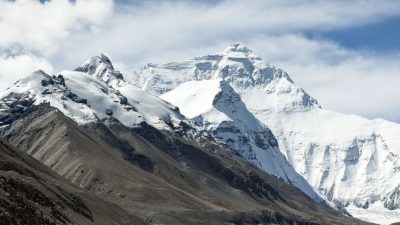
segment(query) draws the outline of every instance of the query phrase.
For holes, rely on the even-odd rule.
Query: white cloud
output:
[[[111,0],[80,0],[73,3],[68,0],[56,0],[47,2],[42,4],[38,1],[26,0],[6,1],[0,0],[0,49],[6,49],[18,47],[27,51],[33,51],[42,55],[48,56],[58,50],[58,45],[74,32],[88,32],[92,27],[101,23],[105,17],[111,13],[113,4]]]
[[[13,2],[0,0],[0,50],[3,55],[3,64],[11,59],[10,66],[21,54],[33,58],[32,63],[18,64],[29,69],[41,64],[34,60],[40,60],[50,68],[51,63],[58,70],[75,67],[91,56],[103,52],[107,52],[123,71],[128,71],[139,65],[149,62],[158,62],[184,59],[217,51],[234,42],[240,42],[246,44],[266,59],[288,71],[296,81],[318,99],[324,107],[345,112],[352,112],[372,117],[380,116],[392,119],[400,107],[393,99],[400,94],[392,83],[398,82],[400,55],[388,56],[377,54],[354,51],[342,47],[336,43],[325,40],[311,40],[302,35],[305,31],[320,31],[340,29],[378,22],[400,14],[400,1],[394,0],[350,0],[328,1],[306,0],[258,0],[250,1],[228,0],[210,4],[199,1],[146,1],[132,5],[115,6],[111,0],[77,0],[75,4],[67,0],[54,0],[44,4],[29,0],[17,0]],[[20,75],[26,73],[7,69],[7,74],[15,73],[13,76],[6,76],[4,70],[0,69],[0,84],[10,83]],[[383,87],[384,81],[391,81]],[[12,58],[5,55],[17,55]]]
[[[400,1],[317,1],[311,0],[305,1],[277,0],[231,1],[227,0],[216,4],[202,4],[197,1],[162,2],[154,1],[132,6],[117,7],[116,13],[102,24],[100,30],[95,33],[77,33],[68,41],[63,43],[63,55],[68,49],[72,49],[78,44],[79,49],[84,45],[85,51],[67,53],[63,61],[78,63],[76,58],[86,58],[101,51],[107,52],[119,59],[130,59],[136,63],[142,63],[148,60],[167,60],[173,57],[183,58],[188,57],[190,52],[206,52],[201,50],[219,46],[223,43],[244,42],[260,35],[280,35],[299,32],[306,30],[329,30],[375,22],[400,14]]]
[[[400,95],[400,89],[397,87],[400,82],[400,53],[383,55],[370,52],[360,52],[342,48],[338,44],[322,40],[311,40],[299,35],[286,35],[277,37],[266,37],[250,41],[248,45],[253,47],[264,58],[287,71],[298,85],[301,86],[313,96],[317,98],[323,107],[341,112],[358,114],[373,118],[379,117],[388,119],[393,121],[400,122],[400,102],[397,100]]]
[[[0,56],[0,90],[3,90],[9,86],[19,78],[27,75],[34,71],[41,69],[49,73],[53,73],[53,67],[46,59],[38,57],[31,55],[19,55],[17,56]]]
[[[7,87],[18,79],[28,74],[34,70],[44,69],[51,73],[53,68],[50,62],[54,59],[51,57],[59,51],[59,46],[70,37],[76,33],[82,32],[89,33],[95,32],[97,28],[113,11],[113,2],[110,0],[80,0],[73,3],[68,0],[56,0],[47,2],[43,4],[38,1],[28,0],[22,0],[10,1],[0,0],[0,89]],[[76,51],[83,49],[73,49]]]

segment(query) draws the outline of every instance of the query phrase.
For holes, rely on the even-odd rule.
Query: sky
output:
[[[228,45],[235,43],[244,44],[270,63],[287,71],[296,83],[319,101],[323,108],[345,113],[357,114],[370,118],[381,118],[400,123],[400,0],[336,0],[332,1],[302,0],[254,0],[250,1],[234,0],[173,0],[167,1],[149,0],[145,1],[133,0],[52,0],[48,1],[28,0],[0,0],[0,89],[5,89],[17,80],[35,70],[42,69],[49,73],[56,73],[62,70],[75,68],[92,56],[102,53],[108,54],[117,68],[126,74],[131,74],[136,68],[149,62],[158,63],[181,60],[221,51]]]

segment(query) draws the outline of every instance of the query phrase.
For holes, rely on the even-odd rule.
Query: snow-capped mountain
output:
[[[0,157],[0,191],[11,204],[3,204],[11,224],[24,213],[22,219],[34,222],[45,216],[45,223],[54,222],[84,224],[94,224],[100,221],[105,224],[202,224],[204,220],[209,224],[320,224],[367,224],[363,221],[345,216],[337,211],[318,203],[294,186],[257,168],[214,137],[211,133],[179,113],[178,108],[156,96],[137,88],[125,80],[121,73],[115,70],[107,56],[101,55],[93,58],[74,71],[67,71],[51,76],[42,71],[38,71],[19,81],[5,91],[0,93],[0,150],[4,151],[2,144],[4,139],[22,152],[13,155],[18,157]],[[228,83],[222,80],[212,80],[210,94],[203,98],[212,108],[210,112],[223,116],[215,124],[222,128],[208,129],[222,135],[229,135],[234,123],[241,135],[236,133],[232,138],[249,138],[249,142],[231,139],[243,147],[251,147],[256,157],[267,156],[273,165],[263,165],[281,172],[283,178],[300,184],[304,181],[293,170],[278,151],[270,131],[250,114]],[[52,185],[52,178],[43,180],[41,174],[55,178],[59,175],[67,179]],[[79,187],[76,197],[63,190],[69,185]],[[30,209],[28,216],[24,210],[15,210],[15,205]],[[257,145],[269,148],[261,152]],[[55,202],[46,200],[47,193]],[[37,192],[36,187],[45,192]],[[15,181],[8,179],[17,176]],[[309,187],[305,191],[313,192]],[[23,158],[24,164],[18,163]]]
[[[187,139],[197,141],[200,145],[208,144],[212,138],[209,134],[198,128],[194,122],[186,119],[176,107],[124,80],[123,76],[120,72],[115,70],[107,55],[102,54],[92,58],[73,71],[63,71],[59,74],[50,76],[43,71],[37,71],[22,79],[6,90],[0,93],[0,127],[13,122],[27,110],[29,106],[47,103],[56,108],[79,124],[85,124],[114,117],[128,127],[139,127],[144,122],[158,129],[178,133]],[[211,143],[217,145],[222,145],[222,143]]]
[[[175,62],[157,65],[150,63],[136,71],[131,79],[133,83],[145,90],[158,95],[170,91],[182,83],[192,80],[199,80],[221,78],[229,82],[235,91],[239,93],[246,105],[253,110],[264,111],[302,111],[319,106],[317,101],[306,93],[303,89],[297,87],[286,72],[267,63],[245,46],[236,44],[228,47],[221,53],[199,57],[183,62]],[[263,101],[261,102],[258,95],[261,90],[268,94],[263,95]]]
[[[304,178],[295,172],[284,156],[279,150],[277,141],[269,129],[253,116],[247,109],[245,105],[241,100],[239,95],[235,92],[225,80],[219,79],[214,80],[190,81],[182,84],[171,91],[159,96],[163,99],[179,107],[181,113],[190,119],[194,120],[205,130],[210,131],[213,135],[229,145],[234,150],[251,162],[265,171],[289,182],[296,186],[312,198],[318,201],[323,202],[322,198],[318,196]]]
[[[144,89],[156,94],[162,94],[173,89],[183,83],[192,80],[215,79],[221,78],[228,82],[239,95],[251,113],[271,129],[279,144],[279,149],[296,171],[304,177],[316,191],[326,196],[331,200],[346,207],[355,216],[380,223],[400,220],[400,191],[400,125],[379,119],[371,120],[354,115],[348,115],[329,111],[321,108],[317,101],[296,85],[284,71],[268,64],[250,50],[242,45],[232,45],[220,53],[192,59],[187,61],[162,64],[149,64],[135,71],[132,81]]]

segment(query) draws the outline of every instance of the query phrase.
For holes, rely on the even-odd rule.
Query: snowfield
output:
[[[258,120],[249,112],[237,93],[236,94],[227,82],[221,79],[213,79],[215,80],[190,81],[182,84],[171,91],[159,96],[163,99],[179,107],[181,113],[190,119],[194,120],[205,130],[209,131],[214,135],[255,165],[261,168],[265,171],[289,182],[295,185],[309,196],[317,201],[322,202],[324,201],[311,187],[304,178],[297,173],[287,161],[285,157],[279,150],[277,141],[269,129]]]
[[[104,54],[93,57],[73,71],[63,71],[56,75],[51,76],[42,71],[37,71],[22,79],[6,90],[0,93],[0,126],[5,125],[23,113],[24,109],[32,105],[38,105],[42,103],[47,103],[58,109],[66,115],[74,120],[79,124],[84,124],[113,117],[117,119],[127,127],[135,127],[139,126],[144,122],[158,129],[170,132],[180,132],[186,139],[195,141],[201,145],[205,144],[204,141],[208,139],[208,134],[203,132],[194,122],[186,119],[179,111],[176,107],[154,95],[142,90],[134,85],[125,81],[121,73],[115,70],[111,62]],[[219,145],[221,143],[213,143]]]
[[[182,62],[175,62],[164,64],[149,64],[135,71],[132,82],[146,90],[159,95],[172,90],[181,84],[193,80],[205,80],[222,79],[228,83],[239,96],[250,112],[265,125],[271,129],[278,142],[279,149],[295,170],[307,180],[314,190],[339,205],[344,207],[356,216],[379,224],[385,218],[385,222],[400,222],[399,208],[400,204],[400,125],[380,119],[370,120],[359,116],[342,114],[323,109],[315,99],[309,95],[302,89],[296,86],[287,73],[265,62],[250,50],[244,46],[236,44],[228,47],[220,53],[195,58]],[[195,111],[195,107],[189,107],[189,115],[203,114],[204,110]],[[255,160],[261,163],[265,160],[257,155]],[[185,99],[177,99],[184,105]],[[208,117],[209,122],[214,118]]]

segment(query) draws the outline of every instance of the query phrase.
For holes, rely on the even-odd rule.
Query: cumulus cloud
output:
[[[24,50],[31,51],[47,56],[57,51],[57,47],[61,41],[65,40],[72,32],[90,31],[94,26],[99,24],[112,10],[112,0],[87,0],[72,2],[68,0],[63,0],[47,1],[41,4],[39,1],[25,0],[19,0],[15,1],[0,1],[0,31],[2,31],[0,37],[0,49],[10,49],[15,50],[16,47]]]
[[[102,49],[118,58],[129,58],[133,61],[156,60],[169,60],[167,55],[180,58],[189,57],[189,53],[196,51],[202,53],[204,49],[221,46],[233,42],[244,42],[257,36],[268,34],[281,35],[289,33],[295,33],[310,30],[330,30],[376,22],[395,15],[400,15],[400,1],[323,1],[305,0],[293,2],[289,0],[247,1],[232,1],[220,1],[215,4],[204,4],[199,1],[181,1],[165,2],[152,1],[138,5],[117,7],[114,16],[103,24],[103,29],[97,33],[80,33],[74,36],[71,41],[64,43],[64,49],[70,49],[79,41],[85,43],[86,52],[81,52],[79,57],[87,57],[91,54]],[[76,56],[69,56],[67,61],[72,60]]]
[[[67,0],[61,0],[47,1],[43,3],[31,0],[20,0],[12,1],[0,0],[0,88],[2,89],[8,86],[16,80],[28,74],[34,70],[43,69],[50,73],[53,70],[52,61],[54,54],[58,53],[60,45],[75,33],[83,32],[88,33],[96,32],[96,30],[103,20],[110,16],[113,11],[113,2],[110,0],[82,0],[74,2]]]
[[[389,56],[371,52],[362,52],[344,48],[330,40],[307,38],[304,33],[310,31],[330,31],[379,22],[400,15],[400,2],[396,0],[379,1],[348,0],[328,1],[306,0],[295,1],[287,0],[263,0],[245,1],[233,0],[211,1],[137,1],[133,4],[116,4],[109,0],[53,0],[44,4],[30,0],[17,0],[13,2],[0,0],[0,48],[3,64],[11,65],[20,57],[31,57],[30,63],[26,63],[26,68],[45,66],[51,70],[51,65],[57,70],[74,67],[93,55],[105,52],[110,55],[119,68],[126,72],[132,71],[136,67],[149,62],[162,62],[185,59],[222,50],[225,46],[234,42],[239,42],[247,45],[271,63],[276,64],[289,72],[296,81],[320,101],[322,105],[328,108],[345,112],[351,112],[373,117],[378,116],[394,119],[394,113],[400,106],[391,100],[399,93],[393,83],[398,82],[400,56],[396,53]],[[13,69],[0,70],[0,84],[15,82],[10,78],[26,72],[15,70],[14,76],[6,76],[4,71],[12,75]],[[383,81],[391,81],[390,85],[383,87]],[[18,67],[25,67],[22,63]]]

